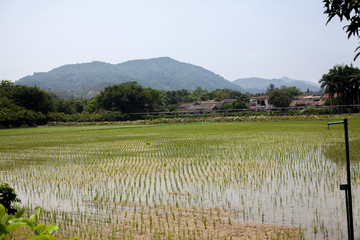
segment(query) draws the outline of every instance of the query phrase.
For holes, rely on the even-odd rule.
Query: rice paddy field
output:
[[[58,224],[60,229],[57,236],[68,237],[78,236],[82,239],[302,239],[346,239],[347,235],[345,193],[339,189],[339,184],[346,183],[344,139],[343,125],[332,125],[328,130],[327,120],[315,121],[237,122],[177,124],[46,127],[0,130],[0,182],[6,182],[13,187],[22,201],[19,207],[26,208],[31,215],[37,205],[43,208],[41,223]],[[349,123],[355,238],[360,238],[360,120],[352,119]]]

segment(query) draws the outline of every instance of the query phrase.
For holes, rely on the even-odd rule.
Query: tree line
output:
[[[235,99],[235,102],[225,104],[223,109],[245,109],[251,97],[257,95],[226,89],[218,89],[211,91],[198,87],[192,92],[185,89],[168,91],[153,89],[149,87],[143,87],[134,82],[130,82],[109,86],[91,99],[70,99],[64,100],[57,97],[54,93],[50,93],[35,87],[16,85],[7,80],[2,80],[0,84],[0,127],[11,127],[43,125],[50,121],[79,121],[83,122],[136,120],[140,115],[136,116],[132,113],[167,112],[173,112],[177,110],[177,106],[181,103],[197,101]],[[360,70],[356,67],[345,65],[337,65],[320,79],[321,86],[330,97],[327,105],[343,105],[360,104]],[[277,88],[271,84],[264,95],[269,95],[269,102],[276,107],[287,107],[293,97],[301,95],[301,91],[295,87],[284,86]]]
[[[167,91],[163,90],[156,90],[149,87],[142,87],[135,82],[131,82],[108,86],[96,96],[90,99],[69,99],[65,100],[58,98],[55,94],[47,92],[36,87],[31,87],[14,84],[7,80],[2,80],[0,84],[0,123],[1,127],[11,127],[43,125],[50,121],[112,121],[133,120],[130,113],[163,112],[172,112],[177,110],[177,106],[181,103],[214,99],[219,101],[229,98],[236,99],[235,103],[226,105],[227,109],[236,108],[245,108],[250,96],[237,91],[226,89],[218,89],[211,91],[206,90],[199,87],[192,92],[184,89]]]

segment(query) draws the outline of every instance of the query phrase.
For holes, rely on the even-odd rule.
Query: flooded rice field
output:
[[[340,184],[346,183],[344,135],[342,126],[335,126],[328,130],[326,121],[290,121],[280,122],[203,123],[163,125],[123,125],[68,127],[46,127],[31,129],[0,130],[0,182],[6,182],[13,187],[22,201],[19,206],[28,209],[29,214],[34,211],[35,206],[41,206],[43,210],[42,222],[59,224],[61,236],[78,236],[82,239],[216,239],[273,238],[337,239],[347,238],[345,193],[338,188]],[[351,120],[349,128],[353,189],[354,223],[355,237],[360,238],[360,120]]]

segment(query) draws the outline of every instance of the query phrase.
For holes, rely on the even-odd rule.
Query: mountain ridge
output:
[[[177,61],[169,57],[162,57],[158,58],[132,60],[117,64],[113,64],[96,61],[88,63],[68,64],[53,69],[47,72],[39,73],[24,77],[15,82],[15,84],[33,86],[37,86],[42,89],[51,91],[62,94],[66,93],[79,96],[71,96],[76,97],[83,96],[85,92],[99,92],[105,87],[110,85],[133,81],[144,87],[149,87],[161,90],[173,90],[186,89],[191,91],[200,86],[204,89],[211,90],[219,88],[227,88],[240,91],[245,91],[241,87],[202,67]]]
[[[105,87],[116,84],[136,81],[140,86],[163,90],[175,90],[186,89],[192,92],[197,86],[210,91],[216,89],[230,89],[243,92],[258,93],[266,92],[267,88],[272,83],[279,89],[282,85],[289,86],[295,86],[304,92],[308,89],[311,91],[319,91],[321,85],[303,80],[296,80],[286,77],[269,79],[253,77],[251,78],[240,78],[232,82],[213,72],[202,67],[178,61],[168,57],[159,57],[157,58],[129,60],[122,63],[114,64],[98,61],[94,61],[86,63],[69,64],[63,65],[46,72],[39,72],[19,79],[15,84],[31,86],[38,86],[39,88],[53,92],[62,98],[77,98],[84,97],[89,98],[102,91]]]
[[[262,93],[266,92],[270,84],[275,84],[273,85],[277,88],[281,88],[279,87],[284,86],[292,87],[294,86],[298,88],[302,91],[304,92],[308,90],[309,88],[309,91],[314,92],[320,91],[320,84],[315,83],[303,80],[296,80],[285,76],[286,77],[278,78],[274,78],[270,79],[254,77],[244,78],[240,78],[233,81],[232,82],[239,85],[247,91],[251,93]]]

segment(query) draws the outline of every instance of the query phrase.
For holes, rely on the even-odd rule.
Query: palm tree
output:
[[[341,104],[349,104],[360,103],[360,89],[359,91],[360,83],[360,69],[354,68],[351,64],[350,66],[346,65],[337,65],[330,69],[328,73],[323,75],[322,79],[318,82],[322,84],[321,86],[326,92],[330,94],[330,104],[333,105],[334,103],[334,95],[336,92],[336,101],[338,106]]]
[[[329,93],[330,102],[330,106],[333,106],[334,102],[335,85],[333,81],[332,76],[329,74],[324,74],[319,82],[320,84],[321,82],[321,87],[323,90],[324,88],[326,93]]]
[[[360,104],[360,69],[356,68],[353,68],[352,64],[350,68],[349,67],[348,80],[348,88],[349,94],[351,97],[351,103],[354,104]]]

